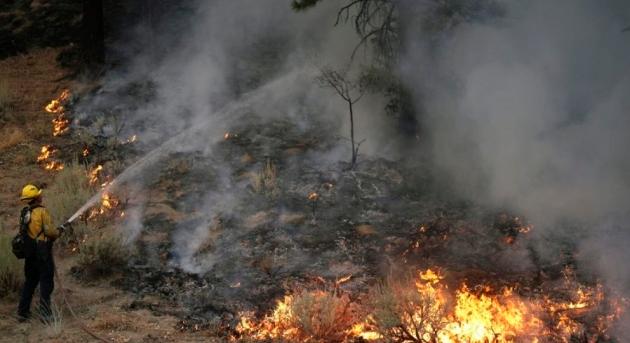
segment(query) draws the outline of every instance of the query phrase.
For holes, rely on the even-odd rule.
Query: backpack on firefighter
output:
[[[31,238],[28,233],[30,221],[31,221],[31,214],[34,209],[42,206],[26,206],[21,211],[19,223],[19,231],[13,239],[12,242],[12,253],[19,259],[24,259],[37,251],[37,239],[43,232],[43,230],[40,231],[35,239]]]

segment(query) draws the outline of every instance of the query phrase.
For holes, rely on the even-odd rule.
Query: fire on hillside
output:
[[[66,116],[65,109],[65,105],[68,100],[70,96],[69,90],[65,89],[61,93],[57,98],[52,100],[44,108],[46,112],[55,116],[52,120],[53,128],[53,136],[59,136],[65,133],[69,130],[69,126],[70,122]]]
[[[37,163],[41,166],[46,170],[56,171],[64,169],[63,163],[53,157],[58,153],[58,149],[50,145],[43,145],[37,158]]]
[[[94,220],[99,217],[110,215],[124,217],[124,213],[121,200],[105,189],[113,183],[111,175],[105,175],[102,173],[104,169],[103,165],[99,164],[87,173],[88,181],[91,186],[99,188],[103,192],[99,204],[87,212],[87,220]]]
[[[577,283],[571,271],[566,269],[563,288],[536,294],[524,294],[518,284],[508,287],[495,287],[489,284],[470,285],[465,281],[458,282],[453,289],[444,280],[446,276],[434,268],[418,272],[415,278],[400,280],[391,279],[365,295],[357,297],[335,288],[331,290],[300,291],[280,299],[271,313],[258,320],[250,313],[242,313],[236,329],[236,337],[246,337],[253,340],[326,341],[379,341],[441,343],[469,342],[474,343],[497,342],[573,342],[575,337],[580,337],[585,342],[597,342],[608,337],[608,330],[621,315],[628,301],[622,298],[607,294],[601,285],[589,287]]]

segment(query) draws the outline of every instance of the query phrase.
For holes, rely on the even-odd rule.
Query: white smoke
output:
[[[402,66],[407,84],[413,89],[426,112],[421,119],[430,138],[432,154],[436,165],[454,181],[457,189],[468,198],[500,208],[507,207],[524,214],[533,222],[539,236],[558,235],[573,240],[579,247],[578,262],[595,269],[609,286],[630,292],[630,275],[624,267],[630,238],[627,216],[630,212],[630,161],[626,146],[630,146],[630,117],[627,112],[630,105],[630,34],[621,32],[630,22],[630,3],[623,1],[537,1],[500,1],[506,11],[504,16],[487,21],[459,25],[434,47],[427,48],[427,34],[408,35],[407,49]],[[540,251],[549,250],[549,242],[540,241]],[[560,224],[566,221],[581,224],[570,228]]]
[[[630,86],[629,68],[630,36],[620,33],[628,14],[617,14],[608,6],[588,1],[533,1],[525,3],[508,0],[506,17],[497,22],[480,24],[463,24],[440,46],[433,61],[439,67],[430,84],[424,83],[426,52],[410,49],[405,66],[415,72],[410,81],[414,88],[426,93],[423,104],[427,109],[427,132],[431,135],[436,162],[450,172],[470,194],[500,205],[510,204],[534,217],[542,219],[568,217],[596,218],[614,211],[627,211],[630,207],[630,182],[627,177],[630,165],[623,147],[630,143],[630,121],[625,113],[629,103],[626,95]]]

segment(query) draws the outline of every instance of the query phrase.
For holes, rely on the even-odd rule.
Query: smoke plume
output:
[[[453,183],[459,194],[477,202],[522,213],[535,225],[538,238],[555,237],[569,240],[578,247],[578,263],[601,276],[609,286],[630,292],[630,275],[622,263],[629,258],[630,160],[625,148],[630,145],[630,96],[630,34],[621,31],[630,24],[630,6],[623,0],[600,2],[584,0],[532,1],[507,0],[498,2],[505,12],[483,21],[464,21],[441,34],[429,33],[421,23],[432,2],[401,2],[419,16],[404,16],[404,52],[398,67],[419,108],[424,138],[416,150],[421,157],[429,150],[433,167]],[[134,55],[123,69],[112,72],[98,94],[78,106],[84,120],[104,109],[124,112],[128,130],[140,130],[139,137],[149,147],[156,146],[175,133],[184,131],[183,138],[171,141],[168,152],[201,150],[209,159],[224,130],[251,119],[252,112],[262,119],[283,118],[304,129],[321,120],[335,123],[339,136],[347,136],[346,107],[332,91],[323,89],[313,82],[319,67],[327,65],[344,69],[358,41],[352,25],[334,25],[339,3],[335,1],[322,1],[310,11],[294,13],[287,1],[196,1],[174,36],[170,26],[159,26],[155,33],[141,27],[136,30],[140,51],[129,52],[116,45],[122,56]],[[207,229],[218,213],[232,212],[244,187],[221,177],[221,185],[185,206],[204,215],[178,229],[174,243],[175,262],[188,271],[203,272],[212,267],[214,260],[195,261],[198,246],[189,242],[206,240]],[[367,139],[360,152],[391,155],[397,137],[382,110],[383,98],[368,95],[357,105],[359,138]],[[217,176],[231,173],[230,167],[219,162],[212,165]],[[537,245],[542,255],[555,247],[541,238]],[[334,149],[335,157],[350,155],[347,147]],[[359,54],[354,66],[369,62],[369,55]],[[138,235],[138,219],[134,217],[133,236]],[[145,102],[138,103],[137,93],[147,94]],[[140,43],[150,37],[151,44]]]
[[[622,262],[629,258],[630,233],[627,220],[630,208],[630,163],[626,147],[630,145],[630,118],[627,113],[630,103],[630,35],[621,31],[630,21],[630,8],[625,1],[596,2],[592,1],[503,1],[505,15],[480,22],[459,24],[435,45],[427,47],[428,36],[420,32],[408,33],[407,50],[401,66],[408,85],[422,101],[417,104],[427,111],[421,119],[430,138],[432,155],[436,166],[455,181],[457,190],[470,199],[501,208],[507,207],[524,214],[532,221],[541,237],[560,237],[578,245],[578,259],[582,265],[598,272],[609,286],[630,292],[630,275]],[[542,252],[554,248],[553,243],[541,241],[538,248]]]

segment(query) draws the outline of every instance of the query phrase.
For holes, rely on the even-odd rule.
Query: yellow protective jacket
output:
[[[53,226],[51,217],[48,211],[43,207],[37,207],[31,210],[31,216],[28,230],[28,234],[31,238],[39,240],[48,241],[54,240],[59,237],[59,233],[58,229]]]

